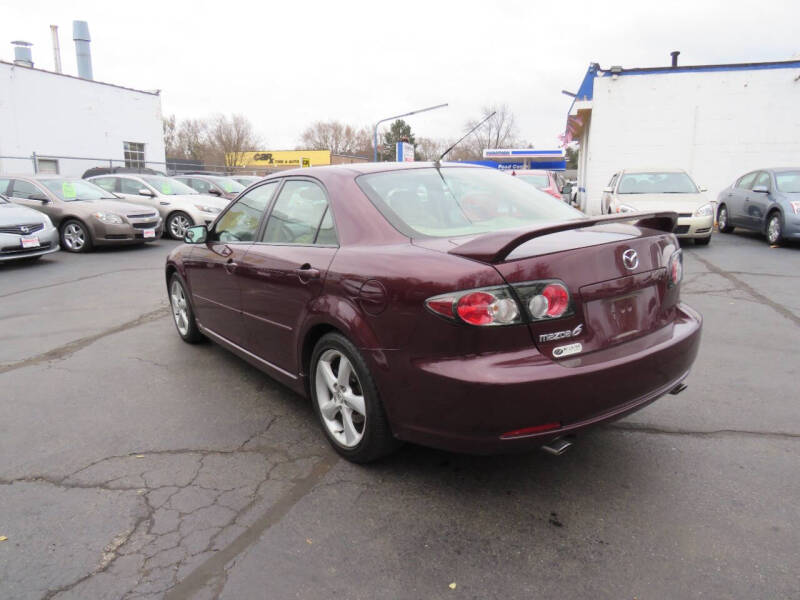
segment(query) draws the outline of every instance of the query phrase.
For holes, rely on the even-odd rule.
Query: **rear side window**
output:
[[[10,179],[6,178],[2,178],[1,180],[0,178],[0,193],[6,195],[8,195],[8,190],[10,182]]]
[[[327,198],[323,189],[316,183],[305,180],[291,180],[286,182],[272,210],[262,239],[264,243],[309,245],[320,244],[336,244],[332,218],[326,224],[323,219],[329,211]],[[322,225],[322,239],[317,238]]]
[[[748,189],[752,189],[753,182],[757,174],[758,173],[754,172],[746,175],[739,179],[736,185],[737,188]]]
[[[228,209],[215,226],[218,240],[224,242],[250,242],[255,241],[262,217],[277,187],[277,181],[255,188],[240,198]]]

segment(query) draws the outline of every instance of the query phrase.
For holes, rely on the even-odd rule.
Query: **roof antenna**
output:
[[[441,165],[441,160],[457,145],[481,126],[492,117],[497,113],[494,111],[475,126],[467,133],[461,138],[452,145],[434,162],[434,166],[438,169]]]

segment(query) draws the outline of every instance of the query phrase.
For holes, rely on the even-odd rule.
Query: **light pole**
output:
[[[382,119],[375,123],[373,134],[373,161],[377,163],[377,134],[378,126],[380,123],[420,113],[429,111],[440,108],[447,107],[447,103],[442,104],[426,108],[420,109],[406,113]]]

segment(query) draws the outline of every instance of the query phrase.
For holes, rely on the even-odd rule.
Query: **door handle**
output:
[[[310,263],[305,263],[299,269],[294,270],[301,282],[305,283],[311,280],[320,278],[321,274],[319,270],[311,267]]]
[[[238,265],[232,258],[231,258],[230,257],[224,265],[225,270],[230,274],[234,272]]]

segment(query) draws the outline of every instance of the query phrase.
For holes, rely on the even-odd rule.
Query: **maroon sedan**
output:
[[[402,440],[463,452],[494,453],[541,446],[557,454],[569,444],[563,438],[583,428],[624,416],[669,392],[681,392],[700,343],[701,316],[680,301],[682,254],[672,230],[676,213],[624,214],[589,219],[563,203],[533,191],[529,184],[491,169],[470,166],[384,163],[302,169],[273,175],[239,195],[210,227],[190,228],[186,242],[167,258],[166,279],[178,333],[188,343],[210,338],[303,395],[309,395],[331,445],[344,457],[361,463],[386,455]]]

